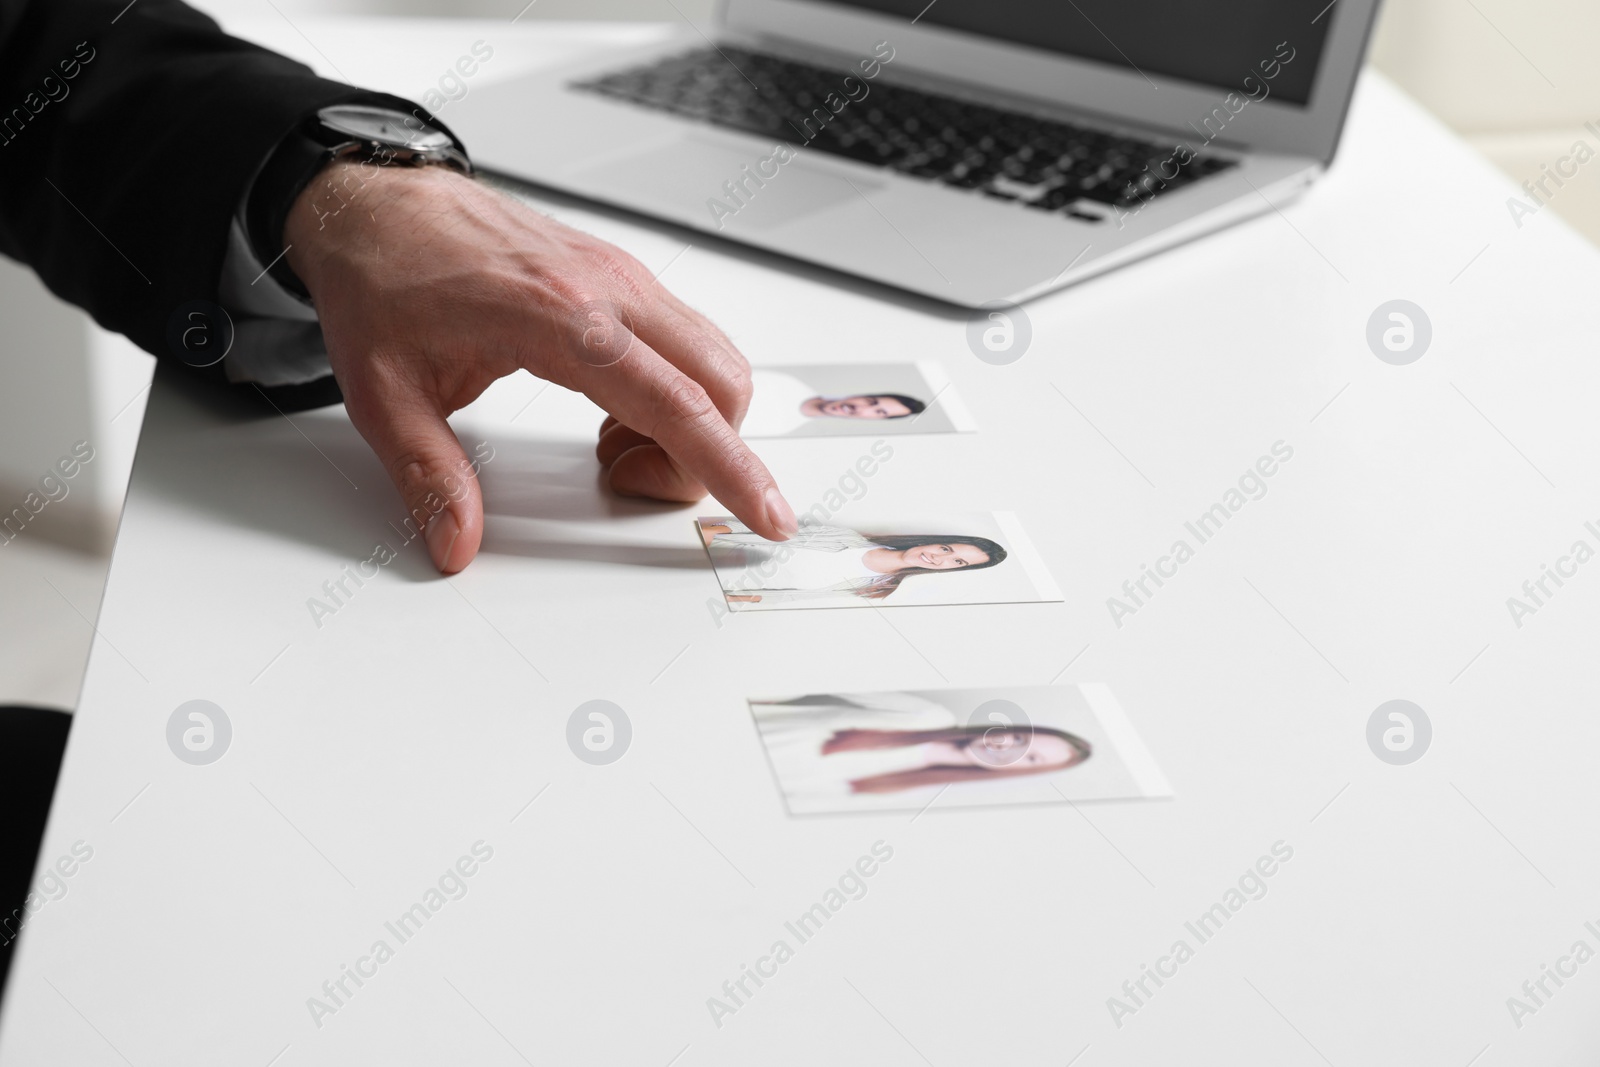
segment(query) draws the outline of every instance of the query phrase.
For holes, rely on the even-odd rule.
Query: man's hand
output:
[[[551,220],[470,179],[442,167],[404,168],[336,161],[297,198],[284,229],[288,263],[310,291],[351,420],[384,464],[409,509],[428,518],[424,537],[435,565],[446,574],[459,571],[477,555],[483,528],[482,498],[463,449],[445,419],[518,368],[588,396],[607,411],[597,450],[614,492],[689,503],[711,492],[750,528],[773,540],[786,539],[798,525],[768,470],[737,435],[751,392],[748,363],[715,325],[662,289],[644,266],[617,248]]]

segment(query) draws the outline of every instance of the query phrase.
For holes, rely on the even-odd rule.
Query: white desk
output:
[[[1546,212],[1517,231],[1503,206],[1511,187],[1378,78],[1365,79],[1337,169],[1296,206],[1031,306],[1034,349],[1005,368],[972,357],[959,314],[557,200],[550,211],[631,249],[761,362],[921,357],[942,360],[981,423],[978,435],[902,439],[861,506],[888,512],[932,499],[1019,512],[1068,596],[1063,605],[760,614],[717,629],[704,603],[715,592],[682,510],[619,502],[598,492],[589,442],[599,415],[579,399],[515,377],[455,420],[463,439],[491,441],[487,548],[467,573],[443,582],[413,545],[318,630],[304,602],[391,533],[402,507],[340,411],[258,419],[208,410],[164,373],[156,383],[44,858],[93,849],[25,937],[0,1030],[0,1064],[793,1064],[1580,1064],[1600,1050],[1600,962],[1588,962],[1517,1028],[1505,1003],[1600,921],[1594,653],[1600,562],[1587,565],[1517,629],[1504,602],[1600,518],[1600,390],[1591,317],[1600,257]],[[1109,682],[1173,783],[1174,800],[802,819],[785,817],[742,700],[750,692],[1045,683]],[[346,22],[300,25],[348,76],[416,95],[476,38],[493,39],[495,76],[607,36],[601,30],[444,24],[366,32]],[[1280,438],[1295,458],[1134,617],[1115,628],[1104,603]],[[869,886],[719,1030],[705,1004],[879,838],[896,850]],[[494,858],[319,1029],[305,1005],[480,838]],[[795,502],[813,500],[870,439],[763,442],[760,449]],[[632,716],[633,748],[606,768],[580,763],[564,743],[567,715],[592,698],[612,699]],[[1428,710],[1435,737],[1421,762],[1390,767],[1368,751],[1364,726],[1378,703],[1403,696]],[[1435,329],[1431,351],[1405,368],[1379,362],[1363,340],[1371,310],[1397,296],[1425,307]],[[175,760],[163,736],[169,714],[191,698],[226,708],[235,733],[224,759],[200,768]],[[1294,857],[1204,945],[1185,929],[1280,839]],[[1196,953],[1118,1028],[1106,1002],[1183,937]],[[576,523],[604,519],[610,547],[570,536]],[[270,43],[308,54],[306,40],[280,24]]]

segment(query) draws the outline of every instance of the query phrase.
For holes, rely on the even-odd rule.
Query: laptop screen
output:
[[[860,8],[1080,58],[1229,91],[1245,91],[1258,98],[1266,90],[1277,102],[1304,105],[1308,100],[1336,0],[1107,0],[936,0],[930,5],[927,0],[826,0],[842,6]]]

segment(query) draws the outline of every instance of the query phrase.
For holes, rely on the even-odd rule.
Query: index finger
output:
[[[797,519],[766,466],[748,447],[724,417],[706,387],[634,335],[622,359],[601,367],[580,360],[571,363],[573,384],[622,423],[655,442],[694,480],[700,483],[752,530],[771,540],[785,540],[798,529]]]
[[[723,330],[658,284],[648,303],[630,309],[636,333],[664,359],[705,387],[729,424],[737,429],[742,423],[751,398],[750,365]]]

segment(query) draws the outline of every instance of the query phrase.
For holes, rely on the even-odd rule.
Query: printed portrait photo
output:
[[[973,431],[975,427],[940,365],[933,361],[874,364],[752,367],[753,397],[740,434],[748,438],[947,433]]]
[[[803,523],[796,535],[786,542],[770,542],[729,516],[703,517],[696,521],[730,611],[813,608],[1051,602],[1062,600],[1057,586],[1012,513],[958,512],[915,518],[839,523]]]
[[[1166,781],[1106,685],[1084,685],[814,694],[749,700],[754,722],[789,813],[799,815],[872,810],[921,810],[930,805],[952,807],[1162,797],[1172,794]]]

